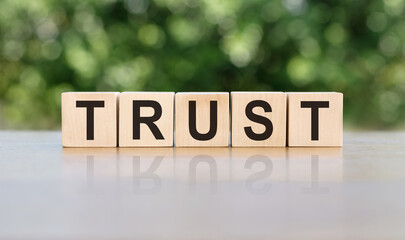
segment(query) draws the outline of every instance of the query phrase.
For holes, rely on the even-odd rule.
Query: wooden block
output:
[[[343,124],[342,120],[343,114],[343,94],[334,92],[310,92],[306,93],[288,93],[288,146],[320,146],[325,147],[342,146],[343,136]]]
[[[229,145],[230,124],[229,113],[229,93],[225,92],[217,92],[203,93],[205,92],[193,93],[177,93],[175,97],[175,131],[176,147],[228,147]]]
[[[169,147],[173,146],[174,97],[174,92],[124,92],[120,94],[119,106],[119,147]]]
[[[281,92],[231,92],[232,120],[232,147],[286,147],[286,94]]]
[[[62,94],[62,142],[64,147],[117,147],[117,108],[119,93],[117,92],[67,92]]]

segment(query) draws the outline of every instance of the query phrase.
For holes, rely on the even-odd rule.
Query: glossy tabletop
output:
[[[380,132],[344,133],[344,148],[98,148],[61,148],[61,132],[20,132],[2,131],[0,135],[0,239],[231,239],[405,239],[405,132]]]

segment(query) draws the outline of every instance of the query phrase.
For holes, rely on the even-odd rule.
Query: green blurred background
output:
[[[344,113],[345,129],[396,129],[405,127],[405,0],[327,0],[321,1],[285,0],[68,0],[0,0],[0,129],[60,129],[60,93],[66,91],[229,91],[237,90],[268,91],[343,91],[345,100]]]

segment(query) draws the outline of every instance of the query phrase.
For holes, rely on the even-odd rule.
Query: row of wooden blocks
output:
[[[334,92],[230,92],[183,92],[179,93],[167,92],[67,92],[62,94],[62,141],[64,147],[172,147],[175,141],[176,147],[228,147],[231,142],[231,147],[281,147],[290,146],[337,147],[342,146],[343,125],[342,121],[343,111],[343,94]]]

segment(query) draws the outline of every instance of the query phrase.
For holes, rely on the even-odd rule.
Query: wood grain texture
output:
[[[195,93],[189,92],[191,93],[177,93],[175,96],[175,142],[177,147],[228,147],[229,145],[230,124],[229,109],[229,93],[225,92],[211,92],[207,93],[201,92]],[[209,140],[198,140],[192,137],[190,133],[189,122],[189,101],[196,101],[196,128],[198,132],[203,134],[208,132],[210,128],[210,101],[217,101],[217,130],[215,136]]]
[[[281,92],[231,92],[232,119],[231,123],[232,127],[232,147],[286,147],[286,94]],[[253,108],[252,112],[257,115],[262,116],[270,120],[272,125],[273,130],[271,134],[267,139],[261,140],[254,140],[248,137],[245,131],[245,127],[251,127],[251,130],[256,134],[263,134],[267,128],[270,129],[270,126],[266,126],[260,123],[251,121],[246,114],[246,108],[249,103],[257,100],[264,101],[271,107],[271,111],[265,111],[265,109],[259,106]]]
[[[124,92],[120,94],[119,113],[119,147],[169,147],[173,146],[173,138],[174,106],[174,92]],[[133,139],[133,100],[153,101],[157,102],[161,107],[162,113],[159,119],[152,123],[156,125],[164,139],[157,139],[147,124],[143,123],[140,124],[140,139]],[[140,117],[151,117],[156,113],[153,107],[140,107]]]
[[[119,93],[117,92],[67,92],[62,94],[62,143],[64,147],[117,147],[117,108]],[[76,107],[77,101],[104,101],[104,107],[98,107],[94,108],[94,140],[87,140],[87,109],[84,107]]]
[[[300,93],[288,93],[287,97],[288,99],[288,146],[294,147],[295,146],[308,146],[331,147],[337,147],[342,146],[343,138],[343,94],[334,92],[310,92]],[[314,102],[328,102],[328,107],[319,108],[318,115],[319,113],[319,123],[318,140],[313,140],[313,137],[311,123],[311,113],[312,109],[307,107],[302,107],[302,102]]]

